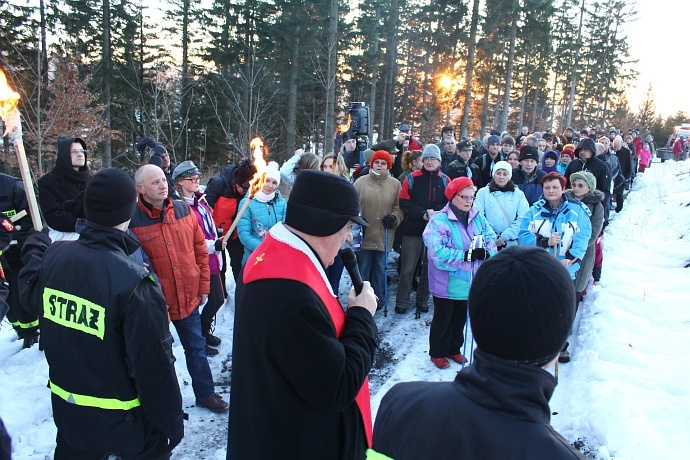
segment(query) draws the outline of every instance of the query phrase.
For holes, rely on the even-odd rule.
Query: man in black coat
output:
[[[485,144],[488,152],[474,160],[474,164],[478,166],[481,174],[481,182],[482,186],[489,183],[492,179],[493,165],[499,161],[505,160],[505,156],[500,152],[501,148],[501,138],[497,135],[490,135]]]
[[[80,138],[67,138],[59,137],[57,143],[57,153],[55,165],[52,170],[37,181],[39,205],[46,223],[51,230],[50,235],[52,241],[65,240],[75,240],[79,237],[75,230],[76,219],[84,217],[83,194],[90,176],[87,164],[87,151],[86,143]]]
[[[368,226],[361,217],[357,192],[351,184],[335,175],[319,171],[303,170],[297,176],[288,202],[285,222],[273,226],[245,265],[237,285],[234,327],[232,383],[230,402],[227,458],[231,460],[244,459],[349,459],[364,459],[366,447],[371,445],[371,417],[367,376],[371,368],[376,347],[377,328],[373,318],[377,304],[371,285],[365,281],[359,296],[351,289],[345,313],[327,279],[324,269],[332,264],[341,246],[352,239],[351,223]]]
[[[611,171],[609,165],[605,162],[596,157],[596,149],[595,142],[587,136],[580,142],[575,150],[576,159],[569,164],[566,170],[565,175],[566,179],[569,180],[570,175],[579,171],[586,171],[592,173],[596,179],[596,188],[607,196],[611,193]]]
[[[21,254],[25,265],[19,275],[23,305],[40,305],[33,313],[41,313],[41,340],[49,368],[52,409],[57,431],[55,459],[106,458],[112,454],[119,458],[166,459],[184,435],[182,401],[174,365],[166,302],[159,286],[143,267],[133,262],[129,256],[140,244],[125,233],[136,205],[137,193],[132,179],[122,170],[111,167],[96,174],[85,190],[84,205],[87,222],[77,241],[52,243],[42,231],[29,236]]]
[[[447,176],[452,180],[458,177],[469,177],[477,188],[481,188],[481,175],[479,169],[475,164],[471,162],[472,148],[471,142],[467,140],[463,140],[458,143],[458,159],[450,163],[446,171]]]
[[[630,181],[632,174],[632,153],[623,143],[621,136],[616,136],[613,141],[613,149],[620,163],[621,173],[625,179],[626,184]],[[627,185],[614,189],[614,194],[616,201],[616,212],[618,213],[623,210],[624,192]]]
[[[450,459],[583,459],[587,458],[551,428],[549,402],[558,381],[545,369],[554,363],[569,334],[575,313],[574,288],[568,272],[552,255],[540,248],[521,246],[511,246],[485,262],[477,271],[470,290],[468,302],[471,326],[477,345],[473,363],[459,372],[453,382],[412,382],[396,384],[384,397],[376,417],[373,450],[395,460]],[[530,301],[529,309],[524,308],[527,297]]]

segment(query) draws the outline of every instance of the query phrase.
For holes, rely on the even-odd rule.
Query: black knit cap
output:
[[[297,230],[313,236],[329,236],[339,232],[350,220],[368,228],[368,223],[359,216],[360,212],[359,201],[357,191],[351,183],[334,174],[313,170],[302,170],[296,177],[287,205],[285,224]]]
[[[469,294],[469,313],[472,332],[479,348],[488,353],[504,359],[527,364],[544,365],[553,359],[562,349],[570,332],[575,314],[575,296],[573,282],[568,272],[555,257],[543,249],[532,246],[510,246],[482,264],[474,277]]]
[[[133,181],[125,171],[117,168],[110,168],[101,171],[94,175],[88,183],[84,195],[84,204],[86,219],[91,222],[102,226],[113,227],[131,219],[136,205],[137,192]]]
[[[527,159],[532,159],[539,162],[539,155],[538,150],[534,147],[530,145],[525,145],[520,152],[519,157],[519,161]]]

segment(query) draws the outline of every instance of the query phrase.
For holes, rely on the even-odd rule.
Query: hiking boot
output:
[[[462,365],[468,362],[467,358],[466,358],[460,353],[456,354],[450,355],[447,357],[449,358],[455,362]]]
[[[450,365],[447,359],[445,358],[437,358],[431,357],[430,359],[437,368],[441,369],[445,369],[449,367]]]
[[[417,307],[419,311],[419,312],[423,313],[427,313],[429,310],[428,302],[424,304],[420,305]]]
[[[214,335],[209,331],[202,333],[206,340],[206,343],[208,346],[217,347],[221,344],[221,339],[218,337]]]
[[[559,356],[558,361],[560,363],[569,363],[570,361],[570,356],[569,351],[565,350],[563,351],[561,351]]]
[[[211,347],[207,344],[206,346],[205,344],[205,350],[208,358],[209,357],[215,356],[219,354],[219,351],[216,349]]]
[[[376,310],[378,311],[382,309],[384,306],[384,305],[383,301],[379,299],[377,302],[377,306]]]
[[[406,313],[408,308],[407,306],[397,305],[396,304],[395,311],[396,313],[400,314],[404,314]]]
[[[202,407],[206,408],[214,412],[219,413],[226,412],[228,409],[228,403],[223,400],[221,396],[215,393],[209,397],[202,400],[196,399],[196,405]]]

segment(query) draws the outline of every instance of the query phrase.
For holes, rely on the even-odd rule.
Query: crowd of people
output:
[[[281,166],[271,161],[261,172],[248,159],[226,167],[202,189],[202,171],[190,160],[174,165],[165,146],[149,137],[138,143],[138,150],[151,159],[131,177],[120,168],[89,173],[87,144],[80,138],[59,138],[55,167],[37,182],[45,230],[33,231],[30,215],[13,224],[8,217],[28,208],[22,182],[0,174],[5,218],[0,234],[16,244],[5,243],[2,262],[7,314],[25,348],[39,342],[49,364],[54,421],[58,428],[56,458],[167,458],[184,436],[182,401],[175,372],[169,323],[174,326],[183,348],[197,406],[220,413],[230,410],[227,458],[427,458],[429,453],[445,451],[421,442],[402,448],[420,437],[406,432],[424,419],[415,417],[423,407],[398,402],[411,393],[428,392],[427,403],[462,410],[473,402],[488,411],[477,415],[481,427],[502,411],[481,399],[494,391],[504,394],[509,379],[554,387],[547,366],[570,361],[567,339],[577,306],[590,284],[600,282],[602,259],[601,235],[613,212],[620,212],[633,177],[650,166],[655,143],[635,130],[566,130],[560,135],[523,130],[516,136],[492,130],[481,139],[455,139],[453,126],[443,126],[438,142],[421,143],[404,123],[395,137],[360,151],[355,134],[343,133],[341,150],[320,155],[299,149]],[[397,316],[409,312],[414,291],[414,313],[433,312],[429,336],[429,364],[445,370],[454,362],[464,367],[452,385],[394,388],[384,400],[375,430],[372,425],[367,378],[377,347],[375,313],[386,308],[392,296]],[[230,405],[216,392],[209,361],[223,340],[233,343],[233,369]],[[224,303],[228,267],[236,283],[234,338],[214,335],[215,316]],[[582,458],[555,433],[531,430],[517,425],[513,428],[552,446],[554,458]],[[363,284],[351,287],[346,309],[338,302],[345,267],[360,273]],[[390,252],[397,251],[399,276],[395,296],[388,292]],[[461,349],[466,341],[468,318],[477,342],[476,362]],[[547,418],[551,390],[536,395],[543,409],[526,417]],[[510,393],[517,414],[530,404],[528,395]],[[525,301],[540,306],[519,317],[514,316]],[[354,269],[340,250],[346,248],[357,254]],[[250,182],[260,172],[261,188],[250,195]],[[479,390],[481,380],[494,378],[503,381]],[[535,298],[526,294],[531,287],[542,292],[550,282],[553,286]],[[509,333],[517,326],[535,330],[533,334]],[[461,448],[474,453],[480,440],[476,439]]]

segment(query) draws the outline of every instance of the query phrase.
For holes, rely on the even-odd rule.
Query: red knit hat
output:
[[[474,184],[470,178],[466,177],[459,177],[452,180],[448,185],[445,190],[445,196],[450,202],[456,194],[460,191],[464,189],[470,187],[474,187]]]
[[[567,147],[562,149],[561,155],[566,155],[570,156],[571,160],[575,159],[574,158],[574,150],[571,148]]]
[[[381,160],[386,161],[389,171],[392,167],[393,163],[392,155],[391,157],[390,153],[384,150],[378,150],[373,154],[369,163],[371,166],[377,160]]]

